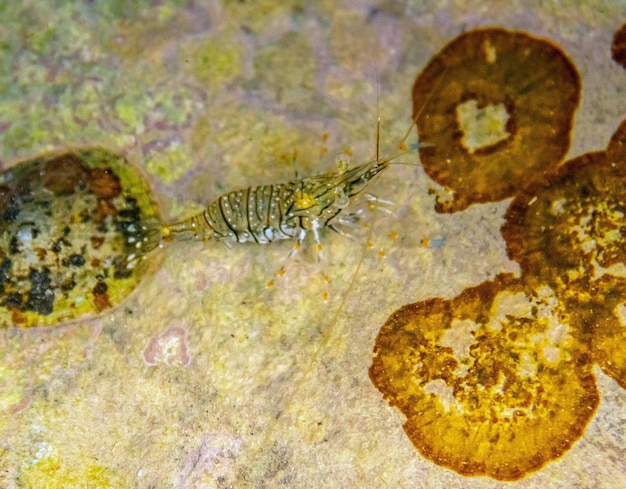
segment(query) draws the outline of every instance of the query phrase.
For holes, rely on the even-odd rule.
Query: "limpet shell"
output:
[[[145,260],[159,254],[147,253],[158,245],[160,238],[160,217],[148,183],[124,158],[101,148],[88,148],[48,154],[18,163],[0,174],[0,327],[25,327],[46,326],[100,312],[117,304],[135,288],[155,260]]]

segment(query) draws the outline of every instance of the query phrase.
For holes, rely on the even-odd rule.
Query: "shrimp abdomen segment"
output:
[[[213,239],[241,243],[251,242],[265,244],[277,240],[294,238],[299,235],[298,218],[288,215],[293,202],[294,183],[266,185],[233,191],[222,195],[207,207],[205,211],[181,222],[164,227],[162,233],[165,239],[183,240],[188,239],[204,240]]]
[[[288,216],[291,197],[293,192],[291,188],[292,184],[278,184],[253,187],[225,194],[209,205],[204,213],[207,225],[213,229],[217,239],[224,239],[240,243],[253,242],[265,244],[276,240],[292,238],[297,235],[296,223],[291,221]]]

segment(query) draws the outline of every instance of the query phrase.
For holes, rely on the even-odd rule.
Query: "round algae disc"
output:
[[[124,158],[100,148],[92,148],[45,155],[19,163],[0,174],[0,327],[24,327],[47,326],[86,315],[98,313],[118,303],[135,288],[153,260],[154,253],[146,254],[158,245],[160,238],[160,222],[158,209],[152,198],[149,186]]]
[[[465,290],[452,300],[436,298],[403,306],[389,318],[377,336],[370,378],[387,400],[407,417],[404,429],[411,441],[424,456],[436,463],[464,475],[475,476],[485,475],[500,480],[517,480],[564,454],[583,433],[599,402],[599,398],[585,335],[577,327],[567,309],[548,285],[537,282],[527,283],[508,274]]]
[[[624,121],[612,137],[606,151],[587,153],[566,162],[542,181],[531,184],[518,194],[507,210],[501,232],[506,242],[509,257],[519,263],[524,276],[535,276],[554,287],[559,295],[566,300],[574,318],[593,335],[593,359],[622,386],[626,387],[626,279],[626,222],[626,190],[624,186],[626,175],[626,121]]]
[[[548,41],[532,37],[522,32],[512,32],[497,28],[471,30],[456,38],[434,57],[416,79],[413,89],[413,115],[421,141],[426,143],[420,150],[420,158],[427,174],[451,193],[452,201],[446,193],[439,195],[435,209],[439,212],[458,212],[475,203],[498,201],[514,195],[530,181],[542,176],[544,172],[557,166],[568,149],[574,113],[580,98],[580,80],[576,68],[561,49]]]

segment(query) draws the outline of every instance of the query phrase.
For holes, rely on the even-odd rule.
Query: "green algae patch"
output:
[[[137,97],[131,97],[127,95],[120,98],[115,102],[114,109],[116,114],[121,121],[133,128],[136,132],[140,133],[144,132],[144,125],[143,123],[145,111],[145,105],[149,103],[149,99],[147,95],[141,95]]]
[[[233,81],[240,75],[242,59],[241,49],[239,44],[226,42],[222,39],[212,39],[199,46],[189,50],[187,57],[191,60],[189,71],[199,82],[208,87],[213,91],[226,84]]]
[[[186,146],[174,141],[158,152],[151,153],[146,162],[146,168],[148,172],[158,175],[160,180],[167,184],[171,184],[177,180],[193,167],[192,159]]]

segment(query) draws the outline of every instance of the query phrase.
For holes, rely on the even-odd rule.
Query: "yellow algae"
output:
[[[569,295],[581,294],[586,295],[593,290],[588,285],[596,283],[604,276],[610,277],[615,285],[626,283],[626,250],[623,237],[626,233],[624,218],[626,210],[623,203],[626,196],[622,182],[626,169],[626,161],[610,160],[604,151],[586,154],[565,163],[553,174],[546,177],[544,181],[529,186],[515,198],[506,213],[506,222],[502,228],[502,234],[507,243],[507,251],[510,257],[519,262],[524,273],[541,277],[554,285],[562,283]]]
[[[126,481],[113,470],[94,463],[90,460],[79,460],[70,465],[56,453],[55,448],[44,453],[31,465],[21,468],[19,475],[20,486],[29,489],[70,489],[97,488],[101,489],[127,487]]]
[[[605,301],[602,308],[594,308],[592,317],[586,319],[595,326],[592,343],[594,358],[599,364],[603,371],[616,380],[622,388],[626,388],[626,290],[622,289],[611,294],[604,294]]]
[[[622,124],[613,136],[606,152],[588,153],[566,162],[541,182],[530,185],[514,199],[506,213],[506,221],[502,229],[509,257],[518,262],[525,276],[534,276],[552,285],[566,303],[580,329],[586,331],[591,340],[593,358],[609,376],[613,377],[621,386],[626,387],[626,331],[621,305],[626,302],[626,227],[624,223],[626,194],[623,183],[626,172],[626,154],[623,143],[626,138],[626,123]]]
[[[193,167],[193,160],[190,154],[187,146],[183,145],[176,141],[167,144],[161,151],[151,153],[145,164],[148,172],[157,175],[163,183],[170,184],[183,176],[189,169]]]

